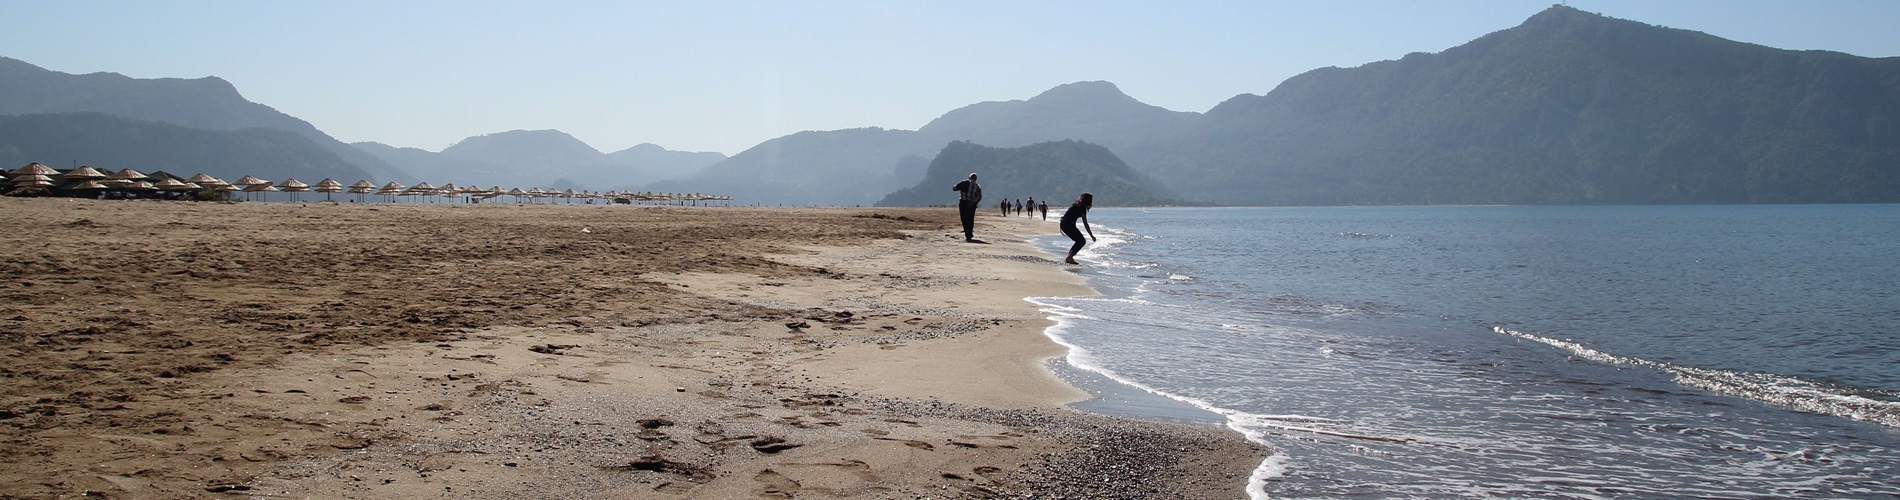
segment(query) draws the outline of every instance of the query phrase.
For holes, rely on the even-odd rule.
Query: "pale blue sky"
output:
[[[1351,67],[1417,52],[1436,52],[1514,25],[1551,5],[1547,0],[1137,2],[981,1],[574,2],[277,1],[273,0],[132,2],[0,0],[0,55],[67,73],[114,72],[142,78],[219,76],[234,83],[247,98],[301,118],[346,142],[371,141],[437,151],[467,136],[517,129],[561,129],[607,153],[647,141],[677,150],[738,152],[762,141],[798,131],[875,126],[913,130],[951,109],[982,101],[1026,99],[1059,84],[1091,80],[1112,81],[1138,100],[1175,110],[1201,112],[1239,93],[1265,94],[1289,76],[1325,66]],[[1591,12],[1781,48],[1834,50],[1869,57],[1900,57],[1900,1],[1576,0],[1568,4]]]

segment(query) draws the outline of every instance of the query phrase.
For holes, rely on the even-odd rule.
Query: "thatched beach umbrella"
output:
[[[250,175],[246,175],[230,183],[241,188],[248,187],[252,185],[264,183],[267,182]]]
[[[357,202],[362,202],[364,194],[372,192],[376,188],[373,184],[366,180],[359,180],[349,185],[346,191],[357,195]]]
[[[392,181],[390,181],[375,191],[375,194],[387,196],[386,201],[391,202],[395,202],[395,196],[401,194],[404,188],[402,184]]]
[[[244,186],[242,189],[248,196],[252,193],[256,193],[257,201],[268,201],[265,194],[269,192],[279,191],[279,188],[275,187],[271,181],[260,181],[258,182]]]
[[[60,178],[76,180],[97,180],[107,178],[107,175],[89,166],[82,166],[79,168],[60,175]]]
[[[170,177],[166,177],[158,182],[152,184],[153,187],[161,191],[169,193],[181,192],[189,189],[189,184]]]
[[[14,170],[12,174],[16,176],[25,175],[45,175],[50,176],[60,174],[56,170],[36,162],[33,162]]]
[[[436,187],[427,182],[421,182],[407,189],[404,195],[419,196],[434,202],[429,197],[435,193]]]
[[[291,194],[292,201],[300,201],[300,193],[310,190],[309,185],[291,178],[279,184],[283,191]]]
[[[126,190],[133,190],[136,182],[144,181],[148,177],[146,174],[130,168],[126,168],[109,175],[103,183],[115,187]]]
[[[332,193],[340,192],[343,188],[341,183],[330,178],[325,178],[314,185],[314,190],[318,192],[322,192],[326,194],[326,201],[330,201]]]

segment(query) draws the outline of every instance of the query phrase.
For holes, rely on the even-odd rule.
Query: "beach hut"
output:
[[[332,194],[340,191],[344,188],[341,183],[330,178],[325,178],[314,185],[314,191],[326,193],[326,201],[330,200]]]

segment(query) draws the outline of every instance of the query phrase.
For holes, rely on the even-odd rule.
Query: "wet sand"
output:
[[[1041,368],[1063,351],[1040,333],[1049,323],[1022,297],[1090,293],[1077,276],[1025,244],[1023,236],[1053,232],[1053,222],[979,216],[981,244],[963,243],[953,209],[817,209],[496,204],[206,203],[0,198],[0,264],[10,278],[0,290],[0,433],[0,496],[471,498],[705,498],[825,496],[855,498],[1237,498],[1263,450],[1224,430],[1091,416],[1062,406],[1087,397]]]

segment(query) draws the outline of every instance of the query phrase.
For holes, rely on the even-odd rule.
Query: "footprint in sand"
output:
[[[928,451],[933,451],[935,446],[927,442],[907,439],[889,438],[880,437],[873,439],[888,441],[893,441],[900,442],[907,446],[918,449]]]
[[[792,498],[801,488],[801,484],[771,469],[764,469],[752,478],[760,484],[760,488],[757,492],[758,496],[764,498]]]

